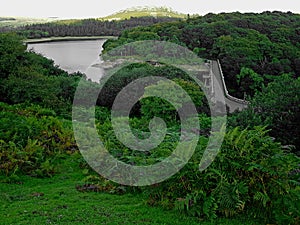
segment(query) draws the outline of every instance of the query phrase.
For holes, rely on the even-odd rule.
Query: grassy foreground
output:
[[[15,182],[7,183],[0,183],[0,224],[6,225],[13,224],[98,224],[180,224],[184,225],[203,224],[259,224],[249,221],[249,218],[241,219],[219,219],[213,222],[201,220],[183,215],[174,210],[167,210],[157,207],[151,207],[146,204],[145,198],[140,194],[127,194],[121,195],[97,192],[78,192],[75,185],[83,184],[84,175],[78,165],[82,160],[80,154],[76,154],[64,160],[59,169],[60,173],[50,178],[37,178],[26,176],[17,178]]]

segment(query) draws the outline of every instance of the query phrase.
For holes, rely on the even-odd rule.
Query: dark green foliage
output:
[[[75,91],[80,78],[84,76],[80,74],[68,74],[54,65],[53,61],[45,58],[32,52],[27,52],[19,36],[12,34],[0,34],[0,41],[1,45],[0,50],[0,73],[1,77],[0,84],[0,101],[5,102],[10,104],[25,103],[25,102],[37,104],[43,107],[52,109],[56,111],[57,115],[66,118],[70,118],[71,114],[71,107]]]
[[[0,79],[3,79],[8,77],[10,73],[14,72],[18,69],[19,63],[23,58],[24,52],[26,50],[26,46],[22,45],[22,41],[20,37],[14,34],[0,34]]]
[[[251,69],[243,67],[239,75],[237,75],[237,80],[239,85],[240,83],[242,87],[247,87],[247,89],[242,89],[240,90],[245,92],[243,93],[247,93],[253,96],[255,92],[261,91],[264,86],[264,78],[260,75],[256,73]]]
[[[142,152],[133,150],[127,147],[122,143],[118,140],[114,132],[110,119],[109,118],[103,123],[97,122],[96,124],[99,136],[103,143],[106,148],[114,157],[126,163],[133,165],[137,165],[144,166],[153,164],[161,161],[165,158],[169,156],[174,148],[176,147],[179,140],[179,134],[173,130],[179,131],[179,127],[170,127],[167,132],[166,136],[163,142],[159,144],[159,146],[151,150],[151,152]],[[130,119],[130,124],[132,128],[132,133],[137,137],[141,139],[146,138],[150,135],[148,128],[149,120],[144,118],[139,119],[135,118]],[[125,119],[127,118],[120,118],[120,120]]]
[[[207,139],[201,136],[196,154],[183,170],[165,182],[141,189],[148,197],[148,203],[152,205],[162,205],[169,208],[175,206],[180,210],[199,217],[213,218],[223,215],[228,217],[245,213],[257,218],[261,218],[266,223],[293,224],[299,223],[299,173],[295,172],[299,170],[299,160],[287,146],[283,147],[268,135],[265,127],[255,127],[259,125],[269,125],[272,129],[269,133],[285,144],[298,142],[299,136],[297,131],[299,126],[297,122],[299,105],[297,90],[300,90],[297,81],[290,77],[280,77],[284,73],[289,73],[295,77],[299,76],[298,72],[299,45],[293,41],[297,39],[294,34],[300,23],[298,15],[266,12],[261,14],[244,14],[236,13],[215,15],[211,14],[184,22],[154,25],[150,27],[143,27],[123,32],[118,40],[107,42],[103,47],[108,51],[120,45],[143,39],[143,33],[157,33],[161,40],[179,41],[181,45],[186,46],[202,57],[209,58],[220,58],[231,91],[242,97],[245,93],[249,95],[255,95],[249,109],[231,118],[230,123],[233,127],[226,135],[221,151],[211,166],[205,172],[199,172],[198,164],[207,143]],[[176,118],[176,113],[174,109],[161,99],[148,98],[141,101],[143,115],[150,117],[146,120],[140,119],[140,123],[132,122],[132,126],[139,124],[149,124],[149,119],[158,114],[169,122],[172,118]],[[109,146],[113,146],[113,149],[124,148],[123,146],[115,147],[113,139],[105,139]],[[170,133],[178,134],[178,129],[171,129]],[[134,160],[140,160],[146,156],[140,155]],[[175,124],[169,123],[174,128],[179,128]],[[235,128],[240,125],[244,125],[243,129]],[[264,18],[268,20],[268,25],[264,22]],[[276,30],[276,39],[272,30]],[[203,121],[209,124],[206,117]],[[107,137],[113,134],[108,132]],[[161,107],[150,107],[154,105]]]
[[[220,152],[210,166],[203,172],[199,172],[199,163],[207,143],[208,139],[201,136],[194,156],[182,170],[164,182],[140,189],[148,198],[148,205],[159,205],[169,208],[176,208],[180,211],[197,217],[211,219],[221,216],[231,217],[241,214],[247,214],[254,218],[258,218],[266,223],[293,224],[298,223],[300,193],[299,184],[300,179],[299,170],[300,159],[285,149],[268,135],[269,131],[264,127],[255,127],[251,129],[241,129],[237,127],[227,132]],[[118,159],[131,165],[150,165],[165,159],[178,144],[180,132],[180,125],[170,124],[164,141],[156,148],[145,154],[128,149],[116,139],[109,120],[102,118],[103,123],[97,123],[98,132],[107,149]],[[151,117],[134,118],[129,119],[133,134],[140,138],[146,138],[141,132],[150,132],[147,128]],[[200,120],[203,128],[209,128],[209,118],[201,115]],[[109,115],[104,109],[103,115]],[[134,193],[136,188],[131,189]]]
[[[44,109],[38,106],[33,105],[29,107],[21,105],[10,106],[1,102],[0,106],[1,110],[0,117],[0,174],[10,175],[23,173],[40,176],[47,176],[53,174],[59,159],[67,153],[72,153],[77,150],[71,128],[71,125],[69,121],[62,121],[55,118],[55,112],[50,110]]]
[[[226,134],[224,143],[220,152],[215,160],[209,168],[203,172],[199,172],[198,168],[198,164],[205,145],[206,140],[201,137],[199,147],[196,154],[185,168],[168,180],[160,184],[158,184],[142,189],[148,194],[149,200],[149,204],[161,204],[171,207],[175,204],[177,208],[191,214],[212,219],[219,215],[232,216],[236,214],[246,212],[254,217],[258,217],[264,219],[266,223],[277,222],[281,224],[297,224],[299,211],[299,203],[300,198],[299,185],[299,174],[290,173],[299,167],[300,160],[292,154],[284,152],[279,144],[275,142],[267,135],[267,131],[263,127],[258,127],[253,130],[241,130],[237,128],[230,131]]]
[[[299,151],[300,145],[299,141],[300,131],[299,132],[300,124],[299,125],[300,111],[299,107],[300,103],[300,79],[294,79],[287,75],[283,75],[276,78],[276,80],[263,89],[262,92],[258,93],[251,99],[251,103],[247,109],[234,115],[230,119],[229,124],[234,127],[236,126],[251,127],[262,125],[268,125],[271,129],[270,134],[283,144],[286,145],[293,145],[296,147],[296,151]]]
[[[174,85],[167,82],[158,82],[158,84],[146,87],[144,94],[146,97],[140,100],[141,108],[141,114],[147,118],[150,119],[156,116],[162,118],[170,124],[175,123],[179,118],[177,111],[181,110],[185,117],[180,119],[185,119],[192,116],[198,116],[196,115],[189,115],[186,109],[183,113],[184,107],[190,107],[190,105],[194,105],[196,110],[199,112],[202,112],[209,107],[208,106],[204,107],[205,99],[204,94],[196,84],[190,81],[186,81],[182,79],[174,78]],[[168,102],[162,98],[154,97],[147,97],[147,94],[155,94],[159,97],[160,93],[166,93],[164,94],[174,101],[172,102]],[[179,85],[187,94],[189,97],[188,99],[187,96],[175,95],[174,93],[179,92],[179,91],[175,84]]]
[[[111,107],[113,103],[115,98],[120,91],[130,83],[135,80],[139,78],[154,76],[158,76],[170,79],[181,78],[185,80],[190,80],[186,74],[181,70],[177,68],[170,66],[162,66],[156,67],[151,65],[147,63],[135,63],[121,69],[114,74],[110,78],[104,77],[102,78],[101,82],[105,83],[100,93],[98,98],[97,105]]]
[[[2,175],[13,176],[21,173],[39,176],[48,176],[53,174],[56,170],[56,166],[63,155],[74,152],[77,148],[72,133],[70,121],[67,122],[56,117],[70,118],[73,98],[77,84],[82,75],[80,74],[74,74],[70,75],[53,65],[53,61],[31,52],[27,52],[21,38],[14,34],[0,34],[0,72],[1,76],[0,85],[0,146],[0,171]],[[4,103],[13,104],[8,105]]]

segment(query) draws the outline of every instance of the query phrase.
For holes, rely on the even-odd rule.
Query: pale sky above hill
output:
[[[204,15],[210,12],[218,13],[221,12],[231,12],[235,11],[246,12],[253,12],[272,11],[276,10],[285,12],[290,11],[296,13],[300,13],[300,1],[298,0],[247,0],[85,0],[81,1],[71,0],[0,0],[0,16],[31,17],[47,18],[48,17],[73,18],[90,18],[106,16],[124,9],[139,6],[164,6],[171,7],[173,10],[187,14],[187,13]]]

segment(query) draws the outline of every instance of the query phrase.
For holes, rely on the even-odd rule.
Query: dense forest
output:
[[[170,23],[159,24],[147,27],[140,27],[123,32],[118,41],[114,41],[108,42],[105,46],[106,50],[136,39],[144,39],[150,36],[151,38],[156,37],[157,39],[171,41],[187,47],[195,52],[201,57],[209,59],[219,59],[225,72],[227,84],[230,88],[230,92],[240,97],[245,92],[250,95],[254,94],[256,90],[261,90],[262,86],[273,80],[276,75],[289,74],[295,78],[300,76],[300,52],[299,48],[300,38],[300,15],[291,13],[273,12],[265,12],[260,14],[250,13],[244,14],[236,13],[208,14],[202,17],[191,18],[186,21],[181,21]],[[149,33],[153,33],[153,37]]]
[[[15,28],[9,27],[0,27],[0,32],[14,31],[28,38],[56,37],[73,36],[118,36],[125,29],[129,29],[135,27],[142,26],[146,26],[158,23],[174,21],[179,20],[178,18],[164,17],[140,17],[138,18],[134,17],[130,17],[132,18],[119,21],[112,21],[96,19],[71,20],[69,21],[60,21],[49,23],[27,25]]]
[[[26,177],[37,177],[41,178],[54,177],[62,171],[62,163],[74,158],[76,167],[84,177],[84,184],[77,185],[76,189],[81,192],[91,191],[124,194],[141,195],[148,205],[176,210],[191,217],[196,217],[203,221],[213,222],[218,218],[238,218],[238,224],[244,224],[243,217],[255,224],[299,224],[300,202],[299,144],[300,128],[299,120],[300,116],[300,52],[299,39],[300,15],[280,12],[265,12],[260,14],[249,13],[245,14],[233,13],[209,14],[205,16],[185,20],[138,18],[116,22],[100,22],[93,20],[85,20],[77,24],[52,24],[36,25],[20,28],[17,33],[30,37],[40,37],[35,35],[44,31],[46,36],[85,35],[119,35],[118,40],[108,40],[104,45],[104,54],[123,44],[141,40],[158,40],[169,41],[188,48],[200,57],[208,59],[220,59],[231,95],[243,97],[245,93],[250,104],[247,109],[227,115],[227,128],[221,150],[211,165],[205,171],[199,171],[199,162],[209,141],[211,121],[207,100],[203,92],[196,83],[188,79],[185,73],[177,68],[164,64],[157,66],[147,63],[134,63],[123,68],[106,81],[97,100],[97,106],[92,108],[95,112],[95,126],[100,138],[110,153],[116,158],[129,165],[146,166],[160,162],[169,156],[179,143],[190,144],[189,135],[197,134],[198,140],[195,152],[185,167],[168,179],[160,183],[142,187],[133,187],[116,184],[96,174],[79,155],[72,128],[72,105],[76,89],[81,79],[82,96],[79,102],[91,98],[92,94],[99,89],[100,85],[87,80],[84,74],[77,73],[69,74],[55,66],[52,61],[27,50],[22,42],[24,37],[14,33],[4,33],[0,35],[0,181],[9,185],[22,181]],[[142,98],[130,112],[129,123],[133,134],[143,139],[149,137],[150,129],[148,125],[153,117],[160,117],[166,122],[166,134],[163,141],[149,152],[138,152],[129,148],[119,141],[114,132],[111,118],[112,104],[121,89],[135,79],[149,76],[163,76],[175,82],[153,84],[146,88],[145,93],[157,86],[164,91],[174,90],[174,85],[179,85],[186,91],[196,106],[197,114],[183,119],[188,123],[200,122],[201,130],[185,130],[180,127],[181,123],[178,113],[188,101],[181,97],[175,97],[176,107],[163,99],[152,97]],[[89,110],[79,106],[76,110],[83,115]],[[181,130],[184,130],[185,139],[181,140]],[[67,163],[66,168],[71,169]]]
[[[265,12],[260,14],[250,13],[232,13],[208,14],[202,17],[192,18],[186,21],[158,24],[147,27],[140,27],[124,31],[117,40],[109,40],[104,45],[104,52],[123,44],[139,40],[145,40],[149,39],[170,41],[188,48],[203,58],[220,60],[229,92],[234,96],[242,98],[246,95],[249,99],[253,97],[253,103],[249,109],[239,115],[243,119],[238,119],[239,125],[243,127],[261,125],[269,125],[273,129],[270,133],[285,144],[294,144],[299,148],[300,125],[299,120],[299,93],[300,61],[300,15],[291,13],[273,12]],[[271,88],[267,85],[273,82],[277,90]]]

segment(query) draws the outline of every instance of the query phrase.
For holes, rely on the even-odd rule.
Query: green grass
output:
[[[48,224],[122,224],[174,224],[191,225],[202,224],[206,225],[211,224],[256,224],[247,218],[243,219],[219,219],[214,222],[204,221],[181,214],[174,210],[167,210],[157,207],[150,207],[145,202],[145,198],[140,194],[127,194],[121,195],[97,192],[79,192],[75,187],[79,184],[83,184],[82,180],[85,176],[79,167],[79,163],[83,159],[78,155],[73,155],[63,160],[60,169],[60,173],[51,178],[35,178],[27,176],[22,176],[18,178],[18,182],[10,183],[0,183],[0,224],[6,225],[13,224],[29,224],[33,225]]]

